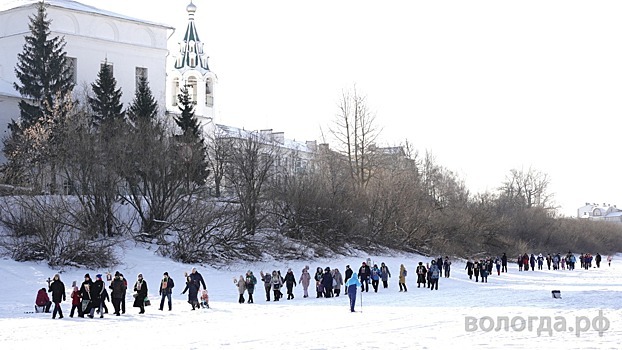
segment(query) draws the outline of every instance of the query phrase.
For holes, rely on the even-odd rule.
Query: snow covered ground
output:
[[[125,252],[123,265],[110,268],[110,272],[122,271],[132,287],[138,273],[142,273],[147,281],[152,304],[142,316],[131,305],[131,293],[128,293],[128,313],[119,317],[109,314],[103,319],[69,318],[71,285],[74,280],[81,282],[86,272],[93,276],[107,271],[68,270],[60,275],[67,288],[67,302],[63,303],[65,318],[53,320],[50,314],[24,313],[32,310],[37,290],[47,285],[45,280],[57,273],[42,263],[19,263],[5,259],[0,264],[2,283],[0,290],[0,349],[62,348],[104,349],[138,347],[142,349],[472,349],[514,349],[558,347],[587,349],[620,348],[622,343],[622,257],[617,256],[611,265],[592,270],[519,272],[515,264],[510,264],[508,274],[490,276],[487,285],[468,280],[462,261],[453,263],[451,278],[441,278],[438,291],[415,288],[415,263],[426,260],[418,256],[371,257],[376,263],[385,262],[393,274],[388,288],[363,294],[362,308],[359,294],[355,314],[349,311],[347,295],[329,299],[302,298],[302,286],[295,287],[295,300],[265,301],[262,285],[255,292],[255,304],[238,304],[233,278],[250,269],[258,276],[261,271],[294,269],[297,280],[303,267],[308,264],[313,272],[316,267],[337,267],[343,272],[347,263],[356,270],[366,257],[284,263],[275,261],[214,268],[197,266],[208,284],[211,310],[191,311],[185,295],[179,295],[183,289],[183,273],[195,266],[179,264],[155,255],[149,249],[133,248]],[[158,285],[164,270],[175,280],[173,311],[159,311]],[[398,293],[397,276],[401,262],[408,268],[408,293]],[[552,289],[561,289],[562,299],[552,299]],[[541,322],[546,327],[538,331]]]

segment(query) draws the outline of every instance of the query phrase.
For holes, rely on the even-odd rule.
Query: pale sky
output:
[[[608,203],[622,206],[622,191],[616,182],[621,168],[617,147],[621,127],[622,93],[622,1],[402,1],[330,0],[303,1],[281,0],[195,0],[197,28],[210,58],[210,67],[219,77],[216,95],[219,112],[218,122],[248,129],[273,129],[299,141],[314,140],[322,141],[320,127],[326,132],[334,119],[341,91],[356,85],[359,93],[365,94],[381,131],[383,145],[396,145],[407,139],[421,152],[431,151],[439,164],[457,172],[473,192],[493,190],[501,184],[510,170],[532,167],[549,175],[556,202],[564,215],[576,215],[576,210],[586,202]],[[164,1],[142,0],[81,0],[86,4],[147,20],[168,24],[178,28],[169,42],[175,44],[181,40],[187,23],[186,0]]]

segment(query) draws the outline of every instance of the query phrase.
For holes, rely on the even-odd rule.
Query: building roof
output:
[[[254,135],[258,137],[260,141],[267,143],[276,142],[286,149],[294,150],[304,152],[311,153],[314,151],[308,147],[306,143],[303,143],[295,140],[283,138],[282,142],[277,141],[274,137],[275,134],[283,134],[281,133],[276,133],[260,131],[251,131],[230,126],[219,124],[214,124],[216,128],[220,130],[227,136],[233,138],[248,138]]]
[[[199,38],[194,19],[194,15],[196,11],[196,6],[191,2],[186,8],[189,18],[187,28],[182,42],[179,43],[179,52],[174,65],[174,68],[179,70],[194,69],[201,71],[204,73],[209,71],[208,58],[204,51],[202,43]]]
[[[169,29],[174,29],[169,25],[148,21],[97,8],[96,7],[84,4],[71,0],[45,0],[46,4],[52,7],[56,7],[71,10],[93,14],[112,17],[129,21],[161,27]],[[9,0],[0,2],[0,13],[14,9],[28,7],[36,5],[41,0]]]

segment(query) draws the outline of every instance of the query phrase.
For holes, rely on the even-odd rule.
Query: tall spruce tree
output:
[[[201,129],[198,120],[195,115],[194,108],[194,103],[191,99],[189,93],[188,88],[185,86],[180,89],[180,94],[178,94],[179,108],[181,112],[181,115],[177,117],[174,117],[175,122],[181,129],[186,137],[192,136],[197,139],[202,141],[201,134]]]
[[[51,108],[55,103],[54,99],[59,96],[64,99],[74,88],[72,69],[69,65],[66,55],[64,37],[57,36],[50,38],[50,28],[51,20],[47,20],[46,5],[39,1],[36,15],[30,17],[30,35],[26,35],[23,50],[18,56],[18,60],[15,71],[19,83],[14,83],[14,87],[21,95],[30,100],[23,100],[19,102],[20,114],[20,129],[28,128],[41,120],[45,109]],[[11,129],[16,131],[17,123],[11,122]]]
[[[91,86],[95,97],[87,97],[93,113],[93,123],[96,127],[106,122],[118,120],[124,117],[123,106],[121,100],[122,94],[121,89],[116,87],[116,80],[113,75],[111,68],[107,60],[101,65],[96,82],[91,84]]]
[[[148,83],[147,79],[144,77],[140,77],[134,99],[128,109],[127,114],[131,120],[135,122],[139,120],[151,120],[155,119],[158,113],[158,107]]]

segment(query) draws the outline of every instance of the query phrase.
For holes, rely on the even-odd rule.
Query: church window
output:
[[[192,101],[196,104],[197,98],[197,80],[194,76],[190,76],[187,81],[187,85],[188,91]]]

